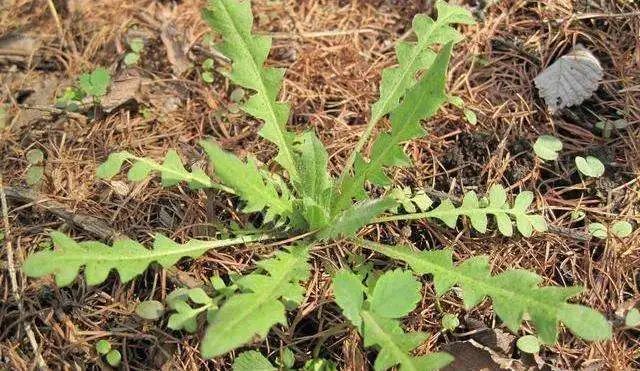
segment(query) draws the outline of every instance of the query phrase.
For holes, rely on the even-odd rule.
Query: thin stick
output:
[[[48,4],[51,14],[54,19],[59,36],[61,40],[61,43],[63,44],[65,43],[64,34],[59,16],[57,11],[53,2],[53,0],[47,0]]]
[[[3,223],[5,231],[5,246],[7,257],[7,262],[11,285],[12,293],[17,304],[21,318],[25,318],[24,310],[19,291],[14,260],[14,256],[11,241],[10,228],[8,214],[8,208],[4,188],[3,177],[0,172],[0,202],[2,210]],[[26,335],[33,349],[38,368],[43,370],[48,369],[40,353],[38,344],[32,331],[30,323],[25,320],[23,323]]]

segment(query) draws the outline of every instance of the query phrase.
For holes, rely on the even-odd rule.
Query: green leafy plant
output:
[[[630,235],[633,231],[633,227],[630,222],[624,221],[615,221],[609,228],[601,223],[589,223],[587,226],[587,232],[592,236],[601,239],[605,239],[611,234],[619,238],[624,238]]]
[[[262,214],[263,226],[259,231],[236,231],[229,237],[211,241],[191,240],[179,244],[162,235],[156,235],[151,249],[129,239],[116,240],[112,247],[96,241],[77,242],[60,232],[51,232],[55,248],[39,251],[29,256],[22,269],[32,278],[53,274],[58,285],[70,285],[83,269],[87,285],[101,284],[113,269],[125,283],[155,263],[168,268],[182,258],[197,258],[208,250],[278,239],[286,247],[255,263],[256,270],[240,275],[229,275],[229,285],[219,277],[212,278],[212,288],[180,288],[167,296],[168,328],[195,333],[203,316],[207,324],[200,351],[205,358],[216,357],[264,337],[274,325],[287,325],[287,310],[294,310],[302,302],[311,268],[310,247],[347,237],[356,245],[407,264],[409,268],[383,272],[378,278],[367,264],[357,269],[357,274],[343,269],[334,276],[335,301],[364,339],[364,345],[378,350],[375,369],[384,370],[399,364],[403,369],[430,369],[445,366],[452,358],[445,353],[421,354],[416,349],[428,336],[423,333],[405,333],[401,319],[413,310],[421,297],[421,284],[415,276],[430,275],[439,297],[457,286],[467,309],[479,304],[485,298],[491,298],[496,314],[511,331],[518,331],[523,320],[531,320],[545,344],[555,342],[560,321],[583,340],[599,340],[611,335],[610,325],[597,311],[566,301],[583,290],[579,287],[539,287],[542,278],[531,272],[515,268],[492,276],[487,257],[475,257],[454,265],[452,249],[417,252],[408,247],[391,247],[355,237],[362,227],[370,224],[427,219],[439,221],[451,228],[465,227],[461,220],[480,233],[488,232],[491,215],[501,235],[512,236],[517,229],[524,237],[547,230],[545,219],[529,210],[534,200],[533,192],[523,191],[511,197],[501,185],[493,185],[484,197],[468,191],[458,207],[448,198],[435,205],[424,193],[394,187],[386,172],[393,168],[412,164],[401,144],[425,135],[421,122],[432,117],[449,98],[445,90],[447,68],[454,44],[463,38],[453,25],[475,23],[469,11],[437,1],[437,20],[419,14],[412,23],[417,42],[401,42],[395,47],[399,65],[383,71],[379,100],[373,104],[370,121],[340,175],[335,179],[329,171],[329,156],[321,140],[312,132],[292,133],[285,127],[291,113],[289,104],[278,101],[285,70],[263,66],[271,46],[271,37],[252,34],[253,18],[249,1],[210,0],[202,16],[222,38],[218,50],[231,61],[231,69],[224,75],[244,92],[231,97],[242,111],[263,123],[259,135],[276,147],[275,171],[271,171],[250,156],[243,160],[209,139],[199,142],[211,162],[211,175],[204,169],[191,167],[190,171],[174,149],[160,162],[123,151],[112,153],[97,171],[98,178],[112,179],[125,167],[130,181],[139,181],[158,173],[162,187],[185,185],[193,189],[216,189],[238,199],[242,212]],[[376,137],[368,154],[362,152],[376,123],[389,114],[391,130]],[[252,352],[238,359],[238,369],[249,361],[259,362],[269,369],[264,357]],[[382,196],[372,198],[369,186],[382,186]],[[329,363],[315,362],[308,369],[333,369]],[[91,83],[91,93],[102,93]]]
[[[98,101],[103,96],[107,93],[107,90],[111,82],[111,77],[109,73],[105,68],[100,67],[89,73],[85,73],[80,76],[78,82],[78,86],[86,96],[93,97],[94,101]]]
[[[595,157],[591,156],[588,156],[585,158],[578,156],[574,159],[578,170],[583,174],[587,176],[595,178],[600,177],[604,174],[605,168],[601,161]]]
[[[399,318],[403,317],[413,310],[420,299],[421,284],[414,278],[412,271],[398,269],[393,271],[389,271],[380,276],[373,287],[365,287],[362,283],[360,276],[345,270],[340,271],[334,276],[333,284],[336,303],[342,308],[344,314],[363,336],[365,346],[378,348],[379,352],[374,365],[374,370],[384,370],[399,364],[401,369],[420,370],[428,370],[437,369],[445,366],[454,359],[446,353],[434,353],[423,356],[412,356],[411,351],[426,340],[428,334],[417,332],[405,333],[400,326]]]
[[[640,326],[640,311],[636,308],[631,308],[627,313],[625,317],[625,326],[631,328],[635,327]]]
[[[456,329],[460,324],[460,322],[457,316],[453,314],[449,313],[445,313],[442,318],[441,323],[442,329],[446,331],[452,331]]]
[[[144,48],[144,40],[141,38],[133,38],[127,42],[131,51],[126,54],[124,58],[124,62],[127,66],[131,66],[135,65],[139,62],[141,54]]]

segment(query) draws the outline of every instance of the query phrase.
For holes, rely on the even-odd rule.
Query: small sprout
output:
[[[611,227],[611,233],[620,238],[623,238],[628,236],[632,233],[633,229],[632,225],[628,222],[626,221],[616,221]]]
[[[563,144],[558,138],[548,135],[541,135],[536,141],[533,146],[534,151],[537,156],[543,160],[550,161],[556,160],[558,157],[558,152],[563,148]]]
[[[460,324],[460,322],[457,316],[453,314],[447,313],[445,313],[441,321],[441,325],[444,331],[452,331],[456,329]]]
[[[119,351],[117,350],[111,350],[110,352],[106,354],[106,357],[107,363],[113,367],[116,367],[120,365],[121,361],[121,355]]]
[[[585,158],[578,156],[575,158],[575,162],[579,171],[583,174],[587,176],[596,178],[601,176],[605,173],[605,168],[601,161],[595,157],[591,156],[588,156]]]
[[[281,353],[281,356],[279,362],[281,366],[282,366],[286,369],[292,369],[294,365],[295,361],[295,356],[293,352],[288,348],[284,348]]]
[[[588,233],[594,237],[601,239],[605,239],[607,236],[607,228],[601,223],[590,223],[587,227]]]
[[[32,149],[27,152],[26,157],[28,162],[32,165],[36,165],[40,163],[44,160],[44,156],[43,152],[39,149]]]
[[[140,54],[144,47],[144,41],[142,38],[136,37],[138,38],[134,38],[129,41],[129,46],[132,51],[132,52]]]
[[[27,184],[30,186],[32,186],[36,185],[41,182],[42,179],[44,174],[44,167],[40,166],[30,166],[27,170],[25,179]]]
[[[617,130],[621,130],[625,129],[629,126],[629,122],[623,119],[619,119],[612,121],[608,120],[596,122],[595,127],[602,131],[603,138],[610,138],[612,132],[614,128]]]
[[[338,369],[336,365],[332,361],[324,359],[314,359],[306,362],[303,369],[305,371],[337,371]]]
[[[628,311],[625,317],[625,326],[632,328],[635,327],[640,326],[640,311],[636,308],[632,308],[632,309]]]
[[[145,120],[148,120],[152,118],[152,112],[150,108],[146,107],[142,107],[139,112]]]
[[[111,345],[107,340],[101,339],[103,340],[98,341],[95,346],[96,351],[101,355],[106,355],[111,349]]]
[[[105,95],[107,93],[107,89],[111,81],[111,77],[108,71],[104,68],[100,67],[101,68],[96,68],[93,72],[89,73],[82,74],[79,79],[79,87],[86,95],[91,96],[95,99]]]
[[[62,95],[63,96],[58,97],[55,104],[57,108],[62,109],[69,111],[74,112],[78,110],[78,106],[80,102],[85,96],[82,90],[76,87],[66,87]]]
[[[208,83],[212,83],[214,79],[213,73],[214,63],[213,59],[209,58],[208,58],[202,63],[202,67],[203,71],[201,74],[203,80]]]
[[[531,354],[539,353],[540,349],[540,343],[536,336],[530,335],[526,335],[519,338],[516,343],[517,347],[523,352]]]
[[[140,317],[147,320],[157,320],[163,315],[164,311],[164,306],[161,302],[154,300],[145,301],[141,302],[136,306],[135,313]]]
[[[140,55],[136,53],[131,52],[126,54],[124,59],[124,63],[128,66],[136,65],[139,61],[140,57]]]
[[[477,123],[477,117],[475,112],[469,109],[465,108],[464,107],[463,112],[465,117],[468,123],[472,125],[476,125]]]
[[[573,210],[571,213],[570,217],[572,221],[576,222],[582,220],[586,217],[586,213],[584,211],[580,210]]]
[[[231,92],[230,97],[231,101],[238,103],[239,102],[243,99],[245,95],[245,90],[239,87],[237,88],[236,88]]]

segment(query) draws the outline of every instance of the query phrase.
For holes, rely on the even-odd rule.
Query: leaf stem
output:
[[[436,208],[427,212],[394,215],[379,217],[372,220],[368,225],[393,221],[422,219],[429,218],[436,218],[444,217],[448,215],[453,215],[457,216],[464,215],[468,215],[478,210],[484,214],[492,214],[503,213],[515,215],[522,213],[521,211],[512,209],[503,208],[490,208],[468,209],[463,211],[458,208],[450,210],[441,211]]]

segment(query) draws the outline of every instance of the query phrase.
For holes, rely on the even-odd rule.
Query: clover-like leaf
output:
[[[605,173],[605,168],[601,161],[595,157],[591,156],[588,156],[585,158],[578,156],[575,159],[576,166],[581,173],[587,176],[596,178],[601,176]]]
[[[548,135],[541,135],[536,141],[533,146],[534,151],[538,157],[544,160],[551,161],[558,159],[558,152],[564,147],[561,141],[555,137]]]
[[[623,238],[628,236],[632,233],[633,229],[632,225],[629,222],[625,221],[617,221],[610,227],[611,233],[620,238]]]
[[[531,354],[539,353],[540,349],[540,343],[537,337],[530,335],[526,335],[519,338],[516,343],[517,347],[523,352]]]

